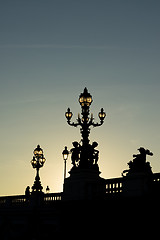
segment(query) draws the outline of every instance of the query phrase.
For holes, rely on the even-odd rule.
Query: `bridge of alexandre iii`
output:
[[[133,160],[128,162],[128,169],[123,171],[122,177],[109,179],[101,178],[98,162],[99,159],[98,142],[90,142],[89,137],[91,127],[98,127],[103,124],[106,114],[102,107],[98,115],[101,122],[94,122],[93,114],[90,114],[90,107],[93,101],[91,96],[86,87],[83,93],[80,94],[79,101],[81,108],[81,116],[79,113],[76,122],[71,121],[73,115],[69,107],[66,112],[65,116],[69,125],[75,127],[80,126],[80,130],[81,138],[80,142],[73,141],[73,148],[69,150],[65,147],[63,152],[64,166],[64,177],[63,192],[55,193],[50,193],[47,187],[47,193],[43,193],[43,188],[40,179],[40,168],[44,166],[46,160],[44,156],[43,150],[38,144],[33,153],[32,165],[36,170],[36,176],[32,188],[27,187],[24,195],[10,196],[0,197],[0,239],[43,239],[47,237],[51,239],[62,236],[69,237],[94,237],[95,235],[105,237],[109,234],[113,237],[122,235],[136,236],[141,233],[146,235],[151,231],[157,231],[159,223],[155,218],[159,216],[160,190],[160,173],[153,173],[150,164],[146,159],[154,154],[149,150],[143,147],[139,147],[136,154],[133,155]],[[66,164],[69,154],[71,158],[72,167],[69,172],[69,177],[66,177]],[[154,230],[150,227],[154,225]]]

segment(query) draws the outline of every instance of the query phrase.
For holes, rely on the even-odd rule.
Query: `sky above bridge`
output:
[[[154,157],[148,157],[154,172],[160,172],[160,54],[160,0],[152,0],[66,0],[1,0],[0,5],[0,128],[0,195],[23,194],[27,185],[32,186],[34,181],[35,172],[30,163],[33,156],[33,150],[39,143],[44,151],[46,162],[40,173],[42,184],[45,190],[48,184],[52,192],[62,191],[63,185],[63,165],[62,152],[65,146],[72,149],[72,142],[82,140],[78,129],[67,125],[64,113],[69,106],[73,113],[73,119],[77,118],[80,108],[78,101],[79,95],[86,86],[94,98],[91,107],[95,120],[98,121],[98,113],[101,107],[105,109],[107,116],[102,127],[91,129],[90,142],[96,141],[100,144],[97,148],[100,152],[99,165],[102,177],[106,178],[119,177],[139,147],[144,147],[149,149],[154,153]],[[68,160],[67,169],[71,168],[70,160]]]

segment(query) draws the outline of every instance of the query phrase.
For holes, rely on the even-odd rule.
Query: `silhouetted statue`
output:
[[[75,141],[75,142],[72,143],[74,147],[75,148],[73,148],[69,151],[72,153],[71,158],[73,166],[76,166],[76,163],[79,161],[80,157],[80,155],[79,157],[81,147],[79,143]]]
[[[99,151],[95,149],[98,145],[98,143],[97,142],[93,142],[91,146],[90,144],[89,147],[88,157],[91,164],[97,164],[98,160]]]
[[[25,192],[26,200],[28,200],[30,195],[30,188],[31,187],[27,186]]]
[[[128,163],[129,167],[129,170],[124,170],[122,174],[123,176],[123,173],[128,173],[126,174],[135,173],[141,172],[146,173],[152,173],[151,167],[149,162],[146,162],[146,157],[147,155],[154,156],[152,155],[154,154],[147,149],[143,149],[145,148],[141,147],[137,150],[141,153],[139,154],[135,154],[133,155],[134,159]]]

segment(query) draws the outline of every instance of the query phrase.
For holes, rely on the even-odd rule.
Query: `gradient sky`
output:
[[[73,141],[80,141],[81,137],[78,129],[68,126],[64,114],[69,106],[73,113],[73,120],[77,117],[80,107],[78,100],[79,95],[86,86],[93,97],[91,109],[97,122],[98,120],[97,114],[102,106],[106,110],[107,117],[103,126],[91,130],[90,141],[98,141],[100,154],[99,164],[102,178],[120,177],[122,171],[127,168],[127,164],[140,146],[148,148],[154,153],[154,157],[148,157],[152,167],[153,172],[160,172],[160,65],[160,0],[154,0],[13,0],[0,0],[0,117],[0,195],[23,194],[27,185],[32,186],[34,181],[35,172],[30,163],[33,156],[33,150],[39,143],[43,149],[47,160],[40,172],[41,179],[44,190],[48,184],[52,192],[62,191],[63,181],[63,166],[62,151],[66,144],[70,150]],[[68,160],[68,171],[72,167]]]

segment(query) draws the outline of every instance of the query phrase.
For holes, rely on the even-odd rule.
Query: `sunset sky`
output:
[[[137,148],[142,147],[147,148],[154,153],[153,157],[148,156],[153,172],[160,172],[160,0],[154,0],[11,0],[0,0],[0,117],[0,195],[7,195],[24,194],[25,188],[33,185],[35,174],[30,162],[33,156],[33,151],[39,143],[43,149],[46,159],[46,163],[40,171],[41,181],[45,191],[48,184],[52,192],[62,191],[63,185],[63,165],[62,152],[65,146],[72,148],[72,141],[80,141],[81,137],[78,128],[68,126],[64,114],[69,106],[73,114],[73,120],[77,118],[80,108],[78,101],[79,95],[86,86],[93,97],[91,109],[97,122],[98,120],[98,112],[103,107],[108,114],[102,127],[91,129],[90,142],[96,141],[100,144],[97,148],[100,152],[99,167],[103,178],[120,177],[123,170],[127,168],[127,163],[132,159],[132,155],[138,153]],[[68,172],[71,167],[69,158],[67,166]]]

